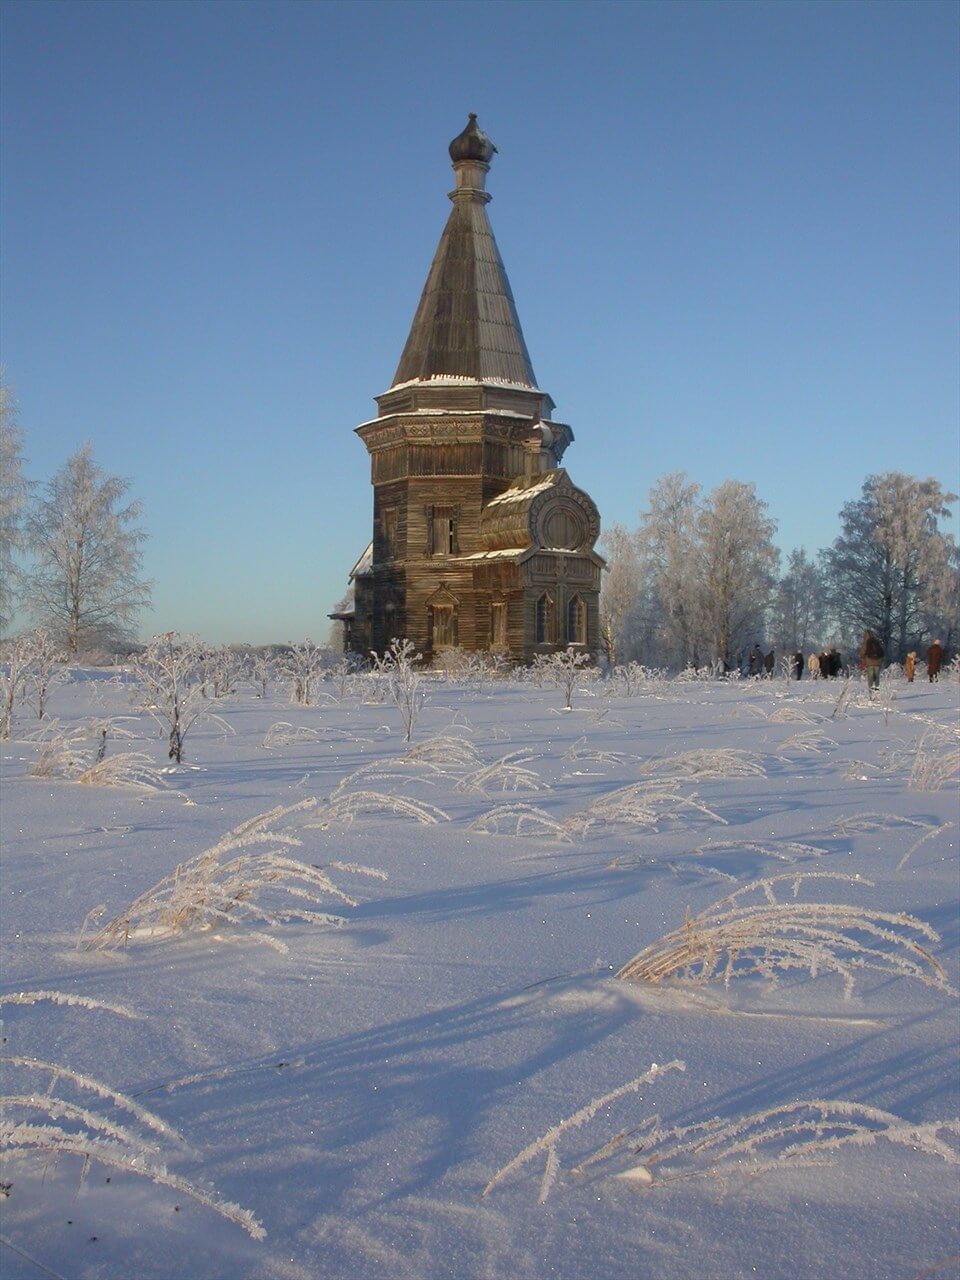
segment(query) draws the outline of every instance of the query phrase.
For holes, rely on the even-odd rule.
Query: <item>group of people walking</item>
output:
[[[879,688],[880,672],[885,655],[883,645],[874,632],[865,629],[859,653],[860,664],[865,673],[870,692]],[[938,682],[943,659],[943,648],[939,639],[935,639],[926,651],[926,663],[929,683]],[[903,669],[906,680],[912,684],[914,680],[918,653],[914,650],[905,655]]]
[[[810,678],[836,678],[847,673],[842,656],[835,646],[817,653],[813,652],[806,656],[799,650],[790,657],[790,676],[800,681],[806,669]],[[884,646],[878,637],[872,630],[865,630],[859,652],[859,666],[863,670],[870,690],[879,689],[880,672],[885,658]],[[749,676],[773,676],[775,668],[775,649],[765,652],[757,641],[747,657],[746,671]],[[937,682],[943,661],[944,650],[938,638],[924,652],[929,682]],[[904,674],[908,682],[913,682],[918,658],[917,651],[911,651],[905,657],[903,666]]]

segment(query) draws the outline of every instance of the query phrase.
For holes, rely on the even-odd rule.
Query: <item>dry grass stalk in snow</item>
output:
[[[614,752],[591,748],[585,735],[572,744],[562,756],[562,760],[586,763],[610,764],[619,766],[627,763],[631,757],[623,753]]]
[[[695,749],[673,755],[648,759],[640,766],[640,772],[650,774],[671,774],[686,778],[710,779],[755,776],[765,776],[765,770],[760,756],[750,751],[732,748]]]
[[[374,791],[361,790],[342,794],[323,808],[308,825],[316,827],[325,827],[333,823],[348,823],[361,814],[406,817],[425,825],[432,825],[442,821],[449,821],[449,815],[436,806],[405,797]]]
[[[98,760],[78,774],[73,780],[82,785],[128,787],[141,790],[154,791],[165,790],[162,774],[145,753],[124,752]]]
[[[610,1162],[612,1156],[621,1167],[614,1176],[642,1187],[701,1177],[754,1176],[773,1171],[824,1163],[826,1158],[844,1147],[869,1147],[883,1140],[940,1158],[950,1165],[960,1164],[957,1137],[960,1131],[960,1120],[912,1122],[874,1107],[843,1099],[799,1100],[731,1119],[714,1118],[690,1125],[661,1128],[658,1117],[651,1116],[630,1131],[618,1134],[571,1171],[575,1175]]]
[[[508,804],[496,807],[481,815],[470,824],[470,829],[486,834],[507,835],[522,837],[531,835],[571,843],[572,837],[569,829],[538,807],[526,804]]]
[[[42,743],[38,757],[29,773],[34,778],[56,778],[91,786],[123,787],[146,791],[166,790],[163,775],[147,754],[136,752],[123,752],[110,756],[84,751],[79,745],[85,738],[85,729],[81,726],[66,732],[58,730],[49,734]],[[106,738],[104,733],[100,752],[105,750]]]
[[[786,882],[791,886],[793,899],[808,881],[821,878],[869,885],[861,878],[830,872],[788,873],[752,882],[721,900],[639,952],[615,975],[620,979],[648,983],[677,980],[699,985],[721,976],[726,986],[735,976],[758,974],[775,986],[781,971],[806,970],[812,978],[831,972],[842,977],[845,999],[851,996],[857,972],[870,969],[899,977],[908,977],[954,995],[939,964],[923,943],[938,943],[941,937],[928,924],[908,914],[876,911],[845,903],[779,902],[776,890]]]
[[[938,833],[954,826],[953,822],[938,823],[910,817],[872,812],[864,812],[841,817],[834,825],[834,833],[839,836],[848,837],[854,834],[867,833],[899,827],[908,827],[921,832],[920,836],[908,847],[895,868],[900,871],[913,853],[925,842]]]
[[[51,1002],[59,1005],[77,1007],[93,1010],[104,1010],[126,1018],[137,1019],[141,1016],[124,1006],[90,997],[53,990],[34,990],[0,995],[0,1005],[31,1005],[42,1002]]]
[[[663,820],[697,814],[727,826],[726,820],[698,800],[695,793],[683,795],[678,793],[679,782],[659,779],[655,781],[632,783],[597,798],[584,809],[566,819],[566,825],[586,837],[595,826],[619,826],[656,828]]]
[[[274,749],[298,744],[315,742],[319,740],[319,734],[316,729],[304,726],[295,726],[287,722],[276,722],[269,727],[264,737],[262,744],[264,749]]]
[[[496,761],[469,774],[458,782],[455,789],[459,792],[485,795],[492,791],[509,792],[542,790],[547,786],[535,771],[526,767],[526,762],[532,758],[528,752],[516,751],[505,755]]]
[[[729,714],[734,717],[741,718],[745,717],[761,720],[767,720],[767,714],[761,707],[749,702],[743,702],[732,707]]]
[[[938,824],[921,819],[870,811],[846,815],[836,820],[833,830],[835,835],[845,837],[857,833],[866,833],[903,826],[917,828],[925,831],[936,829]]]
[[[303,845],[298,829],[317,811],[318,802],[312,798],[262,814],[227,832],[218,843],[178,868],[137,898],[128,908],[91,933],[86,932],[103,908],[95,908],[85,920],[77,945],[80,949],[114,950],[125,947],[132,938],[154,939],[247,920],[271,927],[290,921],[327,925],[340,923],[340,918],[313,908],[328,897],[351,906],[357,901],[338,887],[323,868],[292,859],[283,851]],[[287,948],[270,935],[258,931],[254,937],[281,951]],[[376,870],[351,866],[351,872],[377,876]],[[273,901],[271,906],[260,901],[264,896]]]
[[[496,1172],[484,1188],[482,1196],[486,1196],[512,1173],[543,1153],[545,1161],[537,1202],[544,1204],[561,1167],[557,1149],[561,1140],[570,1132],[589,1122],[605,1107],[627,1094],[634,1093],[670,1071],[685,1071],[685,1063],[676,1059],[663,1066],[653,1063],[646,1072],[613,1090],[593,1100],[549,1129]]]
[[[62,1064],[23,1055],[4,1055],[0,1060],[8,1086],[0,1098],[0,1150],[22,1160],[38,1153],[59,1161],[68,1154],[79,1157],[81,1182],[91,1161],[151,1179],[193,1199],[246,1230],[255,1240],[265,1238],[263,1226],[248,1210],[168,1170],[161,1142],[168,1142],[173,1155],[184,1141],[174,1128],[131,1097],[90,1076],[76,1072]],[[31,1004],[41,1000],[107,1011],[133,1018],[139,1016],[124,1008],[93,999],[54,991],[37,991],[4,998],[3,1003]]]
[[[897,864],[896,870],[901,870],[914,852],[926,841],[944,830],[952,828],[955,824],[949,821],[933,827],[926,831],[908,847]]]
[[[947,727],[931,726],[924,731],[917,745],[910,772],[909,784],[911,788],[924,791],[938,791],[947,783],[955,785],[960,777],[960,734],[955,730]]]
[[[29,771],[30,776],[38,778],[63,778],[72,780],[92,763],[90,756],[80,745],[86,737],[77,729],[62,730],[55,722],[49,726],[41,741],[37,758]]]
[[[439,766],[426,761],[420,762],[402,756],[378,761],[374,761],[362,766],[342,779],[331,793],[329,799],[331,803],[339,798],[360,779],[367,781],[395,781],[403,784],[415,782],[428,785],[434,785],[437,778],[449,776],[447,771]]]
[[[794,704],[786,704],[771,713],[768,718],[771,723],[783,723],[796,722],[811,725],[817,724],[816,718],[802,708]]]
[[[451,734],[440,734],[427,739],[406,751],[405,756],[408,760],[420,761],[440,765],[449,771],[473,769],[481,765],[481,758],[472,743],[461,737]]]
[[[818,730],[809,730],[790,735],[780,746],[777,755],[782,756],[786,753],[793,752],[804,754],[820,754],[837,746],[836,741]]]
[[[698,855],[732,852],[748,852],[785,862],[793,862],[799,857],[822,857],[825,851],[813,845],[795,841],[779,841],[776,845],[760,842],[732,840],[730,841],[710,841],[696,848],[693,852]]]

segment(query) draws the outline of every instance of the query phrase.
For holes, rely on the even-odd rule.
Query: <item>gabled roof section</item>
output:
[[[414,380],[458,376],[483,381],[494,379],[536,390],[536,380],[522,333],[510,285],[484,208],[490,197],[485,190],[485,176],[495,149],[472,115],[466,128],[450,145],[457,188],[449,195],[454,205],[437,248],[392,386]]]

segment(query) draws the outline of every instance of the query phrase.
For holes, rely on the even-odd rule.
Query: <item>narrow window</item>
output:
[[[430,546],[430,554],[434,556],[447,556],[455,554],[458,550],[457,539],[457,523],[455,509],[448,507],[433,507],[432,512]]]
[[[576,594],[568,603],[567,618],[567,643],[577,645],[586,645],[586,610],[583,598]]]
[[[386,508],[383,512],[382,518],[383,524],[383,558],[388,560],[394,558],[396,554],[396,538],[398,513],[396,508]]]
[[[455,647],[456,643],[456,617],[454,609],[450,606],[431,606],[430,614],[431,648],[435,651]]]
[[[553,635],[553,624],[554,602],[548,594],[545,593],[538,598],[536,609],[536,644],[543,644],[551,643]]]
[[[491,648],[495,650],[505,650],[507,646],[507,608],[505,602],[494,602],[491,606]]]

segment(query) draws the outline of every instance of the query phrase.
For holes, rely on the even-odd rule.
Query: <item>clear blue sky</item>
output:
[[[684,469],[708,488],[730,477],[754,482],[779,523],[779,546],[818,549],[836,537],[838,511],[871,472],[899,469],[958,486],[958,6],[954,3],[628,3],[489,0],[485,3],[30,2],[2,5],[2,339],[5,374],[19,402],[31,478],[45,481],[86,438],[107,470],[130,477],[149,533],[145,570],[157,583],[145,631],[174,627],[217,639],[260,641],[326,635],[326,617],[371,529],[368,455],[351,428],[375,413],[372,397],[389,386],[447,211],[452,176],[445,147],[473,110],[496,144],[489,209],[539,381],[577,435],[565,462],[608,520],[634,525],[650,485],[667,470]]]

